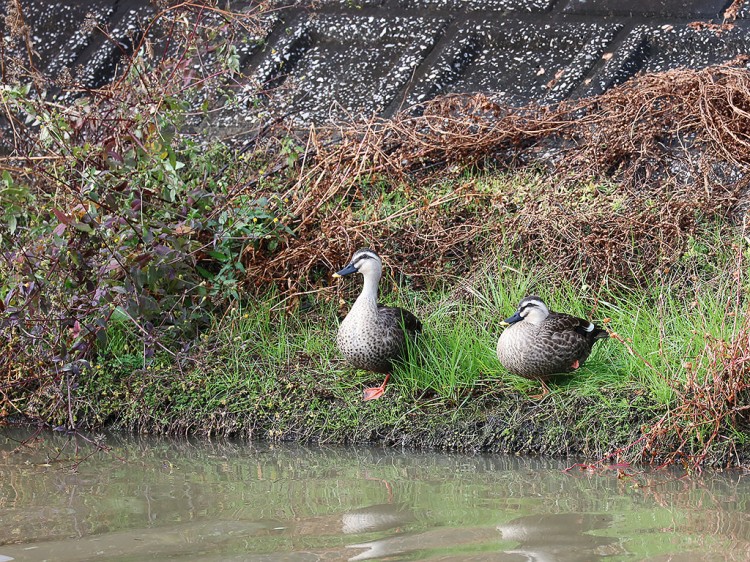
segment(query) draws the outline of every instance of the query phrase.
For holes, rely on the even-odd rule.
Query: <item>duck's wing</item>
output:
[[[544,324],[545,331],[551,334],[556,333],[562,338],[571,340],[584,339],[590,346],[598,339],[608,337],[608,333],[587,320],[576,317],[568,314],[551,312]],[[567,338],[564,334],[568,334]]]
[[[423,326],[420,320],[414,314],[409,311],[399,307],[388,307],[378,303],[378,316],[384,320],[387,324],[403,327],[409,333],[416,333],[421,332]]]

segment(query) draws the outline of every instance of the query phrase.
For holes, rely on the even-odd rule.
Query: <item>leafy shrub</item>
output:
[[[193,4],[161,12],[146,27],[156,37],[161,24],[168,39],[156,50],[143,38],[122,75],[112,85],[75,98],[75,86],[51,98],[43,80],[0,87],[0,100],[15,131],[15,150],[0,180],[0,336],[7,365],[3,382],[4,415],[36,413],[42,419],[75,426],[69,403],[81,376],[93,376],[89,361],[107,341],[112,321],[126,322],[139,341],[146,360],[158,349],[173,354],[203,325],[209,312],[238,297],[246,278],[243,256],[250,251],[273,252],[292,232],[280,219],[284,203],[260,182],[252,188],[237,184],[243,167],[260,165],[252,154],[243,155],[225,145],[187,132],[209,111],[234,102],[230,87],[240,67],[232,32],[248,18]],[[207,103],[221,93],[219,104]]]

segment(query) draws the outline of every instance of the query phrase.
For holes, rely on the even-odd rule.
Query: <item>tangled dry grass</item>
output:
[[[705,334],[705,346],[699,356],[682,364],[686,374],[684,381],[674,381],[670,383],[676,394],[675,407],[644,431],[642,457],[652,463],[658,458],[664,465],[679,464],[698,471],[709,458],[721,458],[727,467],[742,465],[741,456],[736,447],[742,442],[750,424],[750,319],[746,316],[740,320],[740,328],[734,337],[728,341]],[[739,266],[736,272],[739,281],[742,271]]]
[[[598,470],[611,460],[634,455],[642,461],[652,465],[666,466],[679,465],[689,470],[700,471],[706,463],[722,464],[727,468],[743,465],[744,453],[737,449],[743,441],[750,423],[750,321],[745,317],[738,333],[729,341],[714,338],[709,334],[705,334],[706,342],[701,354],[683,365],[686,375],[685,379],[666,381],[675,393],[674,406],[651,424],[641,428],[641,437],[601,459],[598,464],[585,466]],[[616,338],[633,353],[628,343],[615,334]]]
[[[750,74],[745,56],[726,64],[697,71],[681,69],[638,77],[595,98],[569,101],[555,106],[511,107],[497,104],[484,95],[444,97],[393,118],[310,132],[296,180],[284,196],[291,197],[296,236],[276,256],[252,255],[249,260],[250,275],[259,280],[284,279],[293,286],[318,266],[327,268],[360,244],[380,244],[382,251],[398,253],[400,262],[413,264],[409,273],[417,276],[425,257],[447,256],[469,260],[482,250],[480,239],[509,246],[517,256],[535,256],[559,266],[562,273],[585,272],[591,284],[609,277],[633,286],[641,278],[673,263],[701,223],[732,216],[742,204],[750,156]],[[435,185],[468,169],[491,167],[505,169],[528,167],[547,169],[547,183],[520,201],[514,194],[476,190],[472,179],[461,182],[455,192],[435,198]],[[404,185],[410,201],[405,210],[392,217],[380,208],[382,202],[364,184],[375,181]],[[373,220],[358,221],[349,210],[359,205],[373,206]],[[591,189],[590,179],[612,183],[612,189]]]
[[[676,407],[669,416],[660,420],[647,432],[646,451],[658,455],[671,450],[665,461],[670,464],[681,460],[693,467],[700,467],[709,454],[716,454],[717,448],[723,449],[724,457],[730,466],[741,464],[736,447],[737,441],[729,436],[747,430],[750,392],[750,322],[746,319],[740,331],[734,339],[728,342],[708,338],[704,353],[693,362],[686,364],[687,381],[678,388],[679,394]],[[704,368],[699,371],[699,364]],[[672,446],[665,446],[668,441]]]

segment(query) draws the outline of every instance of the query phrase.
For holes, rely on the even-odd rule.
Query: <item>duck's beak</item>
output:
[[[518,311],[514,315],[504,320],[501,324],[502,325],[506,325],[504,326],[510,325],[522,320],[523,318]]]
[[[349,264],[343,269],[333,274],[333,277],[336,278],[343,277],[357,272],[358,271],[356,267],[352,264]]]

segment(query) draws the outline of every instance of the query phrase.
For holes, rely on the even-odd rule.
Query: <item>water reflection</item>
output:
[[[404,504],[378,504],[370,506],[356,509],[346,512],[342,516],[342,532],[345,534],[354,534],[372,531],[380,531],[398,528],[416,520],[410,509]]]
[[[585,559],[593,561],[623,551],[617,545],[618,539],[588,534],[588,531],[609,527],[612,521],[611,516],[568,513],[525,516],[515,519],[494,529],[481,527],[448,529],[442,528],[414,534],[397,536],[349,546],[354,549],[364,549],[361,553],[348,559],[352,561],[374,559],[416,552],[424,549],[447,550],[463,545],[471,545],[497,542],[500,547],[498,538],[517,543],[518,547],[505,550],[492,556],[491,560],[532,560],[540,562],[555,561],[561,562]]]
[[[582,553],[587,553],[587,560],[599,560],[603,557],[622,552],[616,538],[591,534],[590,531],[611,527],[613,519],[611,515],[595,514],[561,513],[554,514],[531,515],[518,518],[498,527],[503,539],[510,540],[519,543],[519,547],[508,552],[522,554],[528,559],[540,562],[555,561],[580,561]]]
[[[500,561],[635,560],[750,560],[750,489],[743,474],[713,475],[699,479],[677,479],[675,474],[659,473],[620,479],[614,474],[593,475],[563,472],[558,462],[510,457],[404,453],[372,448],[314,448],[111,437],[112,453],[97,453],[74,470],[73,445],[56,436],[17,451],[12,440],[0,438],[0,555],[17,560],[289,560],[342,560],[403,559]],[[54,447],[64,450],[60,460],[47,457]]]
[[[465,549],[470,552],[474,546],[498,543],[498,536],[496,531],[490,527],[442,527],[415,533],[401,534],[378,540],[348,546],[352,549],[363,550],[358,554],[349,557],[349,561],[368,560],[388,557],[392,559],[397,555],[406,555],[422,551],[447,552]],[[517,558],[495,558],[491,559],[514,560]]]

